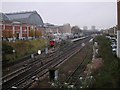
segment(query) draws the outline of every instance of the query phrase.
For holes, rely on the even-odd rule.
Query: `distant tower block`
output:
[[[118,13],[117,17],[118,15],[117,19],[118,25],[117,38],[117,55],[119,59],[120,57],[120,0],[118,0],[117,3],[117,15]]]
[[[88,27],[87,26],[83,26],[83,30],[88,30]]]
[[[95,26],[91,26],[91,30],[96,30],[96,27]]]
[[[63,26],[63,32],[66,33],[71,33],[71,27],[69,23],[65,24]]]

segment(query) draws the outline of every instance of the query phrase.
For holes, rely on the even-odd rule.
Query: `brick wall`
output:
[[[5,37],[9,38],[13,38],[15,35],[15,38],[18,32],[20,37],[22,36],[23,37],[30,37],[30,31],[31,27],[30,29],[31,26],[27,25],[17,25],[8,24],[4,24],[5,27],[4,28],[2,24],[1,26],[2,30],[2,35],[5,39]],[[41,36],[38,34],[42,34],[42,36],[44,32],[44,28],[38,28],[34,27],[33,30],[34,28],[34,34],[35,36],[35,32],[37,36]],[[22,26],[22,32],[20,32],[20,27]],[[22,34],[22,35],[19,34],[23,33]],[[13,28],[14,26],[14,30]],[[28,29],[28,33],[27,31]]]

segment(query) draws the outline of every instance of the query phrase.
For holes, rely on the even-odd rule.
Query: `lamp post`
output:
[[[41,53],[41,50],[38,50],[38,55],[42,54]]]
[[[38,55],[40,55],[42,53],[41,50],[38,50]],[[41,61],[40,59],[41,65],[43,65],[42,59]]]
[[[14,61],[16,57],[15,52],[17,52],[13,49],[14,57]]]
[[[47,28],[45,28],[46,30],[45,34],[45,38],[46,42],[45,40],[46,47],[45,50],[45,54],[48,54],[48,37],[47,32]]]

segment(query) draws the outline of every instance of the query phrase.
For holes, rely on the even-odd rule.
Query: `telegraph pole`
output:
[[[120,57],[120,0],[117,0],[117,23],[118,27],[117,34],[117,55],[119,59]]]

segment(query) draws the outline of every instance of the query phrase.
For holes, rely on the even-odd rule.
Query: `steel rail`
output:
[[[28,75],[26,76],[22,79],[17,82],[19,82],[18,85],[22,80],[22,82],[28,78],[34,75],[32,74],[31,73],[28,77]],[[11,86],[15,85],[16,81],[14,84],[10,85]],[[53,59],[49,60],[49,62],[52,61],[52,60]],[[47,64],[50,65],[47,61],[46,64],[47,62],[46,66]],[[39,70],[36,70],[38,73]],[[72,46],[75,47],[75,45]],[[36,73],[37,72],[33,73],[36,74]],[[40,72],[41,70],[40,68]],[[66,51],[67,51],[67,50],[66,49]],[[63,57],[63,56],[62,55],[62,57]],[[56,58],[57,58],[57,57],[56,56]],[[51,62],[51,63],[52,63],[53,62]],[[45,67],[45,66],[44,65],[44,67]],[[48,67],[48,66],[47,65],[47,67]],[[42,69],[43,69],[43,68],[42,67]],[[23,79],[24,79],[24,80],[23,81]]]

